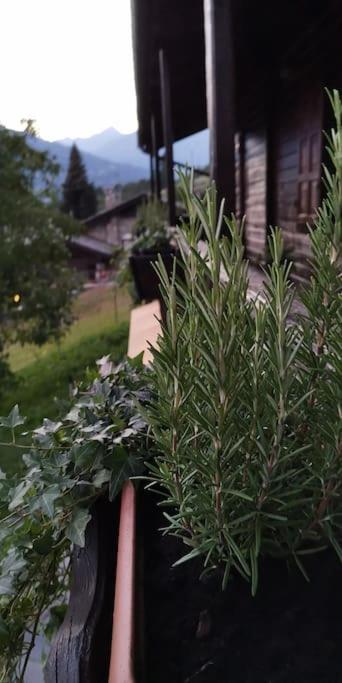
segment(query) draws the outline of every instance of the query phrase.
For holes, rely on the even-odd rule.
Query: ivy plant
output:
[[[91,517],[91,508],[99,496],[107,496],[112,501],[120,491],[124,481],[142,471],[146,424],[135,406],[137,400],[143,405],[148,398],[147,381],[141,358],[126,361],[115,368],[107,356],[98,361],[99,371],[89,386],[80,385],[75,389],[69,412],[59,421],[44,420],[43,424],[33,432],[31,446],[21,445],[16,435],[25,421],[16,405],[7,417],[0,417],[0,426],[8,431],[11,443],[23,450],[23,460],[26,467],[22,478],[7,479],[4,473],[0,472],[0,513],[2,518],[0,528],[0,682],[23,682],[28,662],[37,634],[43,630],[49,635],[69,589],[70,557],[73,545],[84,546],[86,529]]]
[[[270,556],[292,558],[306,577],[305,556],[333,546],[342,562],[341,353],[342,323],[341,297],[342,128],[340,95],[335,90],[331,96],[337,126],[327,138],[332,169],[323,168],[326,196],[312,226],[308,228],[312,254],[312,277],[302,296],[303,312],[293,319],[291,312],[295,291],[290,279],[291,263],[283,259],[283,240],[279,229],[273,230],[269,242],[270,264],[265,268],[265,296],[251,301],[248,296],[248,266],[243,247],[243,227],[233,218],[224,217],[224,204],[217,206],[215,187],[211,187],[202,200],[193,191],[193,178],[181,177],[181,186],[189,220],[181,226],[180,250],[183,279],[176,276],[176,266],[170,280],[160,259],[158,268],[167,311],[162,337],[153,353],[152,378],[153,397],[148,418],[159,455],[150,465],[152,485],[162,492],[168,532],[182,539],[189,549],[179,562],[203,556],[204,572],[221,569],[224,587],[232,571],[238,572],[251,583],[253,595],[257,588],[260,557]],[[204,233],[207,247],[199,251],[198,243]],[[224,223],[229,234],[221,234]]]

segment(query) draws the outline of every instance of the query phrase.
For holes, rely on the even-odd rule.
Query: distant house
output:
[[[83,273],[87,279],[94,280],[101,279],[109,269],[114,246],[128,246],[132,240],[132,234],[138,207],[147,199],[147,195],[143,193],[127,201],[117,203],[121,195],[121,190],[118,186],[112,190],[105,190],[105,200],[107,208],[90,217],[83,222],[86,227],[85,233],[70,240],[69,247],[71,254],[73,267]]]
[[[133,228],[136,218],[138,208],[147,198],[146,194],[142,193],[124,202],[114,203],[114,195],[110,195],[107,190],[105,196],[107,207],[102,211],[88,218],[84,222],[87,228],[87,235],[103,242],[109,245],[117,245],[126,246],[131,242]],[[111,202],[113,204],[108,206]]]
[[[84,275],[87,280],[98,280],[101,274],[109,269],[113,249],[112,246],[103,241],[91,237],[87,235],[79,235],[81,236],[71,238],[68,246],[71,253],[71,265]]]

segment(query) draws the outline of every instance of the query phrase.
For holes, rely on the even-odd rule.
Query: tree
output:
[[[76,284],[75,276],[68,263],[70,256],[66,242],[78,229],[76,222],[65,216],[55,207],[54,180],[59,168],[44,152],[36,151],[29,146],[29,137],[33,133],[30,120],[24,134],[13,133],[0,125],[0,331],[0,378],[6,368],[5,351],[10,342],[30,342],[40,345],[49,339],[59,337],[72,320],[71,309],[72,297]]]
[[[77,146],[73,144],[71,149],[68,169],[67,174],[63,188],[63,199],[62,210],[67,213],[80,220],[84,219],[91,215],[95,214],[97,209],[97,200],[96,191],[93,184],[89,183],[87,177],[86,170]]]

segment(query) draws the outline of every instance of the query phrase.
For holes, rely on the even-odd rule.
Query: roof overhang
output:
[[[71,248],[75,247],[92,254],[107,258],[109,259],[113,253],[113,246],[103,241],[85,235],[77,236],[71,237],[70,244]]]
[[[254,97],[259,103],[266,99],[276,79],[297,78],[299,85],[312,73],[324,85],[329,85],[329,64],[341,60],[340,37],[342,16],[340,0],[287,0],[281,3],[270,0],[230,0],[232,15],[232,35],[226,37],[233,42],[235,62],[235,105],[237,129],[249,125],[254,115],[250,104]],[[146,151],[151,152],[150,118],[153,112],[156,120],[158,148],[163,146],[161,115],[159,67],[159,49],[163,49],[169,63],[173,136],[175,141],[207,127],[205,79],[204,0],[132,0],[133,41],[139,129],[138,134],[139,145]]]
[[[147,193],[141,193],[108,209],[99,212],[87,218],[83,222],[88,228],[98,226],[96,225],[105,224],[112,218],[116,216],[124,216],[131,213],[134,209],[147,200]]]
[[[164,49],[168,63],[170,77],[173,135],[175,141],[186,137],[207,127],[205,81],[205,65],[203,9],[203,0],[132,0],[132,18],[135,76],[139,125],[138,138],[140,147],[147,152],[151,152],[151,113],[155,115],[157,143],[159,149],[163,146],[160,94],[159,58],[159,49]]]

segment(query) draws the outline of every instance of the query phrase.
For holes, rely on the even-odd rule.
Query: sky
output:
[[[17,130],[22,129],[21,119],[34,118],[39,136],[48,140],[90,136],[112,126],[122,133],[136,131],[137,125],[131,34],[130,0],[1,0],[0,51],[0,77],[1,91],[0,124]]]

